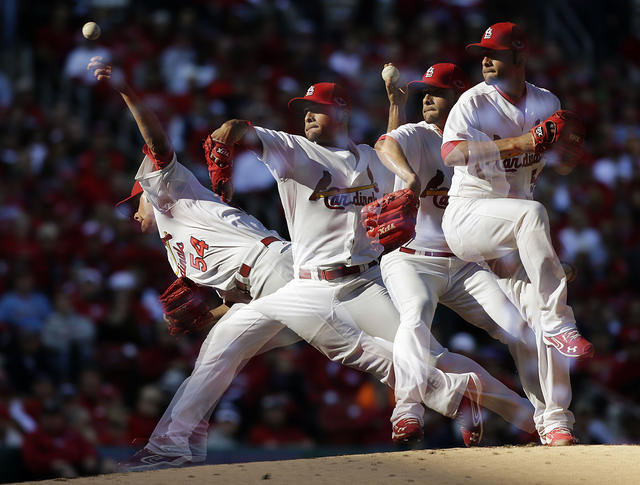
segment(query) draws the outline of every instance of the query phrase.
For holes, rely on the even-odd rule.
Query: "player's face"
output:
[[[151,203],[147,200],[143,193],[140,197],[138,209],[134,216],[134,220],[140,223],[140,228],[143,233],[148,233],[153,231],[157,228],[156,223],[155,217]]]
[[[502,80],[510,78],[512,73],[516,68],[512,51],[508,50],[504,51],[499,51],[485,50],[482,62],[482,72],[485,82],[490,85],[493,85]]]
[[[422,113],[425,122],[435,124],[442,128],[455,101],[455,97],[453,90],[430,87],[423,90]]]
[[[331,144],[337,132],[337,125],[335,117],[335,111],[332,106],[317,104],[309,104],[305,109],[304,121],[305,125],[304,129],[306,138],[313,142],[320,144]]]

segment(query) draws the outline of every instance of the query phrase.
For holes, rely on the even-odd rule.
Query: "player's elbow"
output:
[[[451,152],[443,158],[444,166],[452,167],[467,164],[464,155],[460,151],[456,149]]]

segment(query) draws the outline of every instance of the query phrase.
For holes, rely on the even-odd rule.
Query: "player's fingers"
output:
[[[104,60],[102,56],[94,56],[90,58],[91,63],[92,62],[102,62]]]

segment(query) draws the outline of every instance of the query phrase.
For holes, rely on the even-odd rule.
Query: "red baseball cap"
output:
[[[336,83],[330,83],[324,82],[315,84],[309,87],[304,97],[295,97],[289,101],[288,106],[290,110],[296,110],[302,107],[307,103],[315,103],[325,105],[330,105],[349,110],[351,109],[351,102],[346,90]]]
[[[503,50],[526,51],[528,48],[528,39],[523,29],[519,26],[511,22],[500,22],[493,25],[486,29],[482,38],[479,43],[470,44],[466,46],[466,51],[470,54],[474,55],[481,54],[482,50]]]
[[[421,79],[412,81],[408,83],[408,87],[419,87],[430,86],[447,89],[452,89],[456,90],[459,96],[470,87],[470,82],[468,77],[464,71],[456,65],[451,63],[438,63],[430,67],[424,74]]]
[[[122,200],[115,205],[115,207],[117,207],[122,204],[128,201],[143,192],[143,190],[139,182],[137,180],[133,185],[130,196]]]

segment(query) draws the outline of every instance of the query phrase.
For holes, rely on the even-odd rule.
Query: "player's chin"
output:
[[[438,121],[439,117],[439,111],[437,110],[424,110],[423,113],[423,118],[426,123],[435,123]]]
[[[316,142],[320,137],[321,133],[321,131],[316,128],[310,128],[312,129],[305,130],[305,135],[308,140],[312,142]]]
[[[156,230],[156,223],[154,219],[145,219],[140,223],[140,228],[141,232],[145,233],[150,233]]]
[[[483,76],[485,81],[487,85],[493,85],[497,84],[498,78],[497,74],[494,70],[489,72],[483,72]]]

